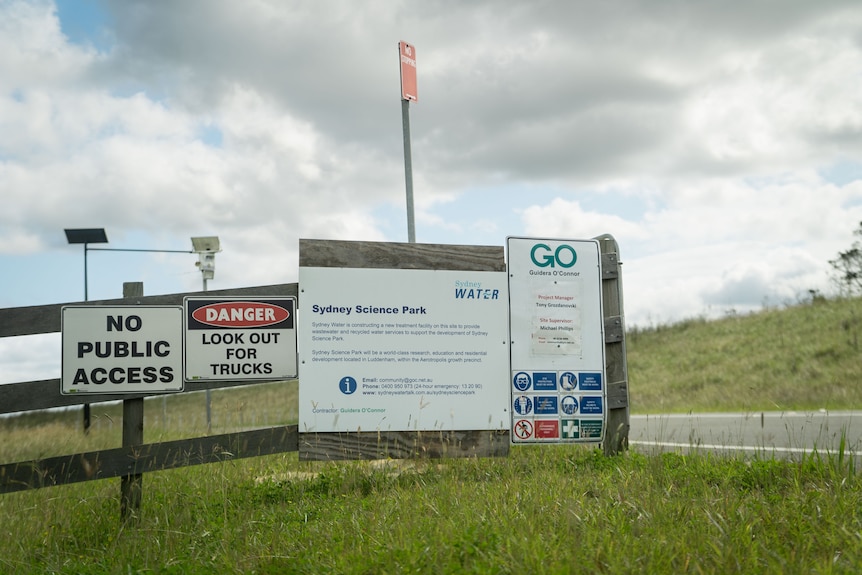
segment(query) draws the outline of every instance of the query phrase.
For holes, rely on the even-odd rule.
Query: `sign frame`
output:
[[[512,406],[512,443],[601,443],[605,436],[608,411],[601,259],[600,245],[596,239],[553,239],[509,236],[507,240],[507,261],[509,273],[510,387]],[[524,421],[532,423],[529,434]]]
[[[183,378],[186,382],[197,381],[230,381],[257,382],[298,378],[298,360],[297,337],[298,327],[297,298],[293,296],[222,297],[187,296],[183,298]],[[198,319],[194,315],[201,310],[212,311],[212,322],[207,322],[206,317]],[[192,333],[201,335],[200,343],[192,342]],[[204,373],[207,367],[212,368],[212,373]],[[281,318],[279,308],[287,313]],[[250,304],[239,309],[238,304]],[[226,321],[228,325],[217,325]]]
[[[415,46],[400,40],[399,45],[400,73],[401,99],[407,101],[418,102],[417,66]]]
[[[60,391],[62,395],[89,394],[106,394],[175,393],[184,391],[184,381],[182,371],[183,337],[182,306],[96,306],[74,305],[61,307],[61,366]],[[97,335],[99,325],[105,325],[105,331]],[[130,331],[135,337],[125,337]]]

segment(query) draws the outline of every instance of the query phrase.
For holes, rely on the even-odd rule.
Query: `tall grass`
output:
[[[783,309],[768,309],[746,316],[733,315],[712,322],[697,318],[673,324],[629,331],[627,349],[632,411],[639,413],[702,411],[734,411],[843,409],[862,408],[862,353],[858,336],[862,328],[862,298],[828,300],[821,297],[799,305]]]
[[[80,409],[53,411],[31,412],[0,419],[0,435],[5,439],[0,448],[0,463],[19,461],[119,447],[122,441],[122,406],[119,402],[91,403],[91,427],[87,436],[82,433],[82,414]],[[298,422],[298,381],[289,381],[214,390],[211,394],[211,413],[210,432],[214,434],[227,433],[250,428],[294,424]],[[207,433],[205,393],[197,392],[149,398],[145,400],[144,441],[148,443],[203,436]]]
[[[507,459],[416,461],[387,466],[356,462],[329,464],[298,463],[295,456],[274,456],[145,475],[142,516],[134,527],[118,522],[116,483],[106,481],[7,495],[0,498],[0,571],[11,573],[593,573],[855,573],[862,567],[862,486],[853,471],[834,460],[807,458],[797,463],[757,459],[746,461],[700,453],[692,455],[631,453],[609,458],[589,449],[571,446],[516,446]]]

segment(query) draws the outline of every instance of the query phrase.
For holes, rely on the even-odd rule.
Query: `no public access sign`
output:
[[[184,374],[186,380],[207,380],[228,381],[289,379],[297,376],[296,297],[244,298],[222,298],[188,297],[184,299],[185,335],[185,351]]]
[[[69,306],[61,308],[62,356],[61,394],[88,393],[109,393],[107,394],[177,391],[183,391],[182,362],[182,308],[178,306],[151,307],[131,306],[106,307],[100,306]]]

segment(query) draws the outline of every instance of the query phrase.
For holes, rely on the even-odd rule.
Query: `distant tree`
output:
[[[837,257],[829,262],[836,274],[835,279],[842,291],[851,295],[862,294],[862,241],[856,239],[848,250],[839,253]],[[859,226],[852,234],[857,238],[862,238],[862,221]]]

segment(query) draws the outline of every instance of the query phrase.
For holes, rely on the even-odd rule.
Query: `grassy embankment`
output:
[[[633,330],[626,337],[632,409],[634,413],[661,413],[666,412],[804,410],[862,408],[862,299],[825,300],[818,298],[811,303],[780,309],[768,309],[752,315],[728,317],[714,321],[696,319],[645,330]]]
[[[385,466],[356,462],[300,464],[294,453],[146,474],[141,515],[135,525],[120,525],[117,479],[0,496],[0,572],[7,573],[466,573],[856,573],[862,570],[862,485],[853,458],[841,453],[805,457],[801,462],[723,458],[699,452],[693,455],[629,453],[609,459],[578,446],[517,446],[506,459],[413,461]],[[860,406],[858,331],[862,305],[856,301],[826,302],[709,322],[695,320],[629,334],[629,362],[633,411],[654,413],[661,411],[847,408]],[[118,446],[120,414],[93,406],[99,424],[86,439],[77,430],[79,414],[56,418],[52,424],[4,426],[0,462]],[[213,394],[214,434],[242,425],[296,421],[296,385],[286,383]],[[204,426],[200,393],[147,401],[146,442],[201,434]],[[252,405],[283,406],[265,417],[252,414]]]

